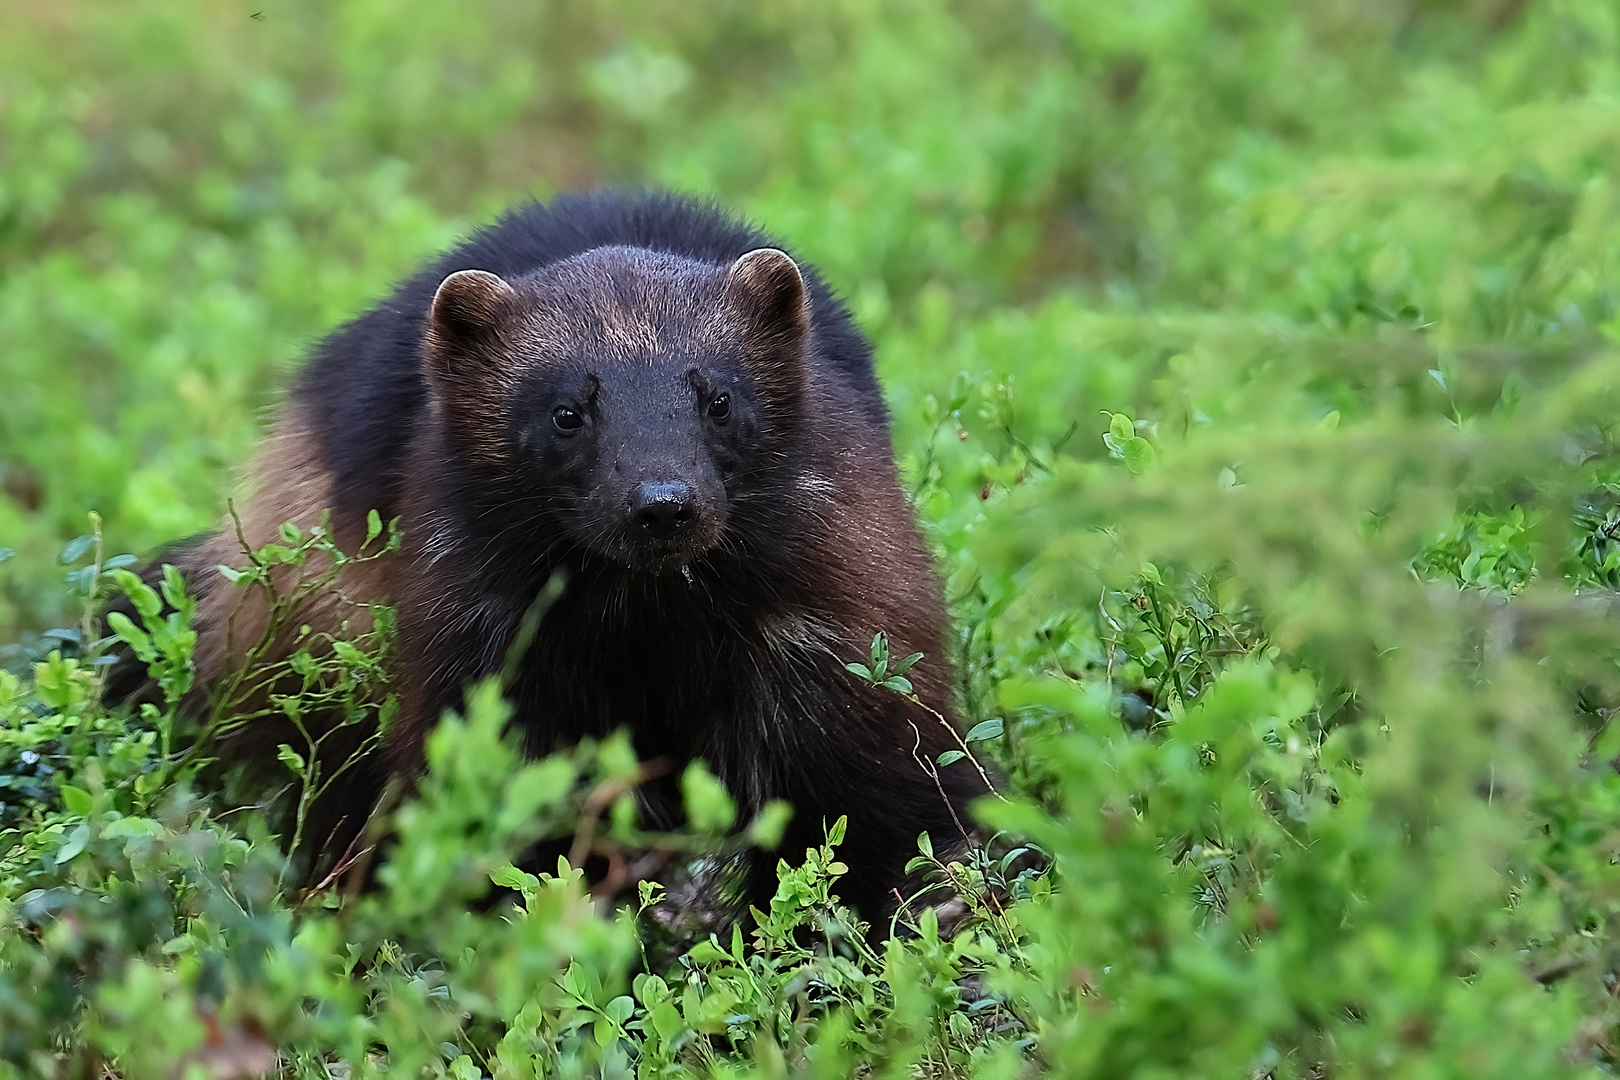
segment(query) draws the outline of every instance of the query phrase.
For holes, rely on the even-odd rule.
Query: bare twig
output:
[[[568,856],[569,865],[578,870],[594,847],[594,831],[601,814],[620,797],[644,783],[669,771],[669,761],[664,758],[657,758],[641,763],[633,776],[609,778],[598,783],[587,796],[581,808],[580,817]]]

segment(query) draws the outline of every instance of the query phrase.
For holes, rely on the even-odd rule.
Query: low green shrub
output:
[[[353,0],[198,9],[175,0],[0,7],[0,1003],[0,1075],[905,1076],[1607,1076],[1617,1068],[1620,626],[1619,295],[1614,276],[1620,22],[1604,0],[1385,4],[992,0],[971,4],[491,3],[472,9]],[[310,859],[352,871],[367,854],[306,851],[299,807],[343,772],[314,773],[316,731],[287,743],[263,792],[211,772],[209,745],[253,708],[289,719],[334,703],[361,733],[389,717],[386,609],[189,712],[191,635],[181,583],[131,584],[133,557],[220,521],[230,481],[300,350],[463,230],[526,193],[647,181],[711,193],[756,217],[823,269],[874,337],[904,476],[949,578],[965,742],[1000,787],[979,809],[987,846],[944,865],[918,840],[941,885],[907,901],[895,926],[860,929],[836,902],[839,837],[785,859],[770,910],[724,918],[725,855],[770,839],[780,819],[743,822],[710,776],[683,777],[693,829],[670,836],[641,829],[626,794],[640,768],[619,739],[528,763],[503,741],[500,695],[486,687],[438,733],[419,797],[391,805],[373,891],[293,887]],[[628,902],[594,897],[576,869],[543,877],[512,862],[542,834],[611,860],[653,850],[665,871]],[[113,626],[155,680],[149,707],[108,710],[95,604],[122,587],[134,612]],[[303,532],[262,555],[315,586],[334,553]],[[849,672],[906,694],[904,663],[879,641]]]

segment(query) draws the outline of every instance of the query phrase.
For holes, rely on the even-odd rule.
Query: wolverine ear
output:
[[[731,267],[728,280],[732,289],[741,301],[756,330],[778,343],[801,337],[809,329],[811,310],[809,294],[797,265],[785,252],[774,248],[759,248],[743,254]]]
[[[432,300],[428,330],[428,349],[431,359],[442,366],[487,336],[515,307],[517,292],[499,276],[482,270],[462,270],[449,275],[440,284]]]

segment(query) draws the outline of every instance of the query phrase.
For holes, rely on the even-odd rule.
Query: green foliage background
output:
[[[1610,1074],[1616,1062],[1620,823],[1617,637],[1620,361],[1620,11],[1604,0],[1255,0],[693,3],[118,2],[0,7],[0,545],[0,641],[14,641],[0,693],[0,1065],[13,1074],[238,1075],[227,1051],[294,1075],[752,1075],[1397,1076]],[[188,796],[151,724],[100,709],[92,677],[38,632],[80,617],[57,556],[98,509],[110,552],[141,551],[210,526],[301,350],[435,250],[517,197],[643,181],[714,194],[786,238],[844,292],[876,341],[902,461],[951,578],[968,720],[1002,722],[982,747],[1009,779],[984,819],[1051,854],[1051,869],[975,905],[954,939],[921,914],[912,933],[871,949],[838,928],[826,851],[785,876],[778,909],[659,972],[628,974],[643,928],[591,907],[577,879],[523,879],[501,865],[534,828],[574,828],[579,783],[630,774],[613,751],[521,769],[500,747],[493,699],[442,739],[423,801],[400,813],[400,867],[377,897],[312,902],[284,895],[264,825]],[[524,897],[525,914],[501,918],[473,904],[491,872]],[[694,781],[699,819],[725,831],[718,795]]]

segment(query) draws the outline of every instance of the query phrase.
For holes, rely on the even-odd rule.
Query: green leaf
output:
[[[934,851],[929,834],[925,831],[918,834],[917,847],[920,853],[930,859],[934,858]]]
[[[90,836],[90,829],[88,824],[81,824],[70,833],[67,839],[56,855],[55,864],[60,866],[65,864],[84,851]]]
[[[1377,321],[1387,323],[1392,323],[1396,321],[1396,316],[1381,305],[1369,300],[1363,299],[1357,301],[1355,305],[1356,309]]]
[[[93,807],[93,799],[89,792],[79,787],[63,784],[60,789],[64,807],[72,814],[80,816],[88,815]]]
[[[840,816],[829,829],[827,835],[827,845],[835,847],[842,843],[845,837],[847,829],[847,816]]]
[[[731,958],[719,945],[712,934],[709,938],[697,943],[689,950],[687,955],[696,963],[706,963],[710,964],[728,962]]]
[[[147,838],[159,838],[166,835],[167,831],[160,822],[149,818],[134,816],[116,818],[102,829],[102,837],[109,839],[140,837]],[[143,774],[142,778],[159,775],[154,773]]]
[[[80,787],[74,787],[70,784],[62,784],[62,805],[68,807],[68,813],[77,815],[82,817],[90,811],[94,803],[89,792]]]
[[[1135,428],[1134,423],[1128,415],[1121,413],[1109,413],[1109,434],[1117,443],[1122,445],[1135,436]]]
[[[786,827],[793,815],[793,809],[790,803],[782,800],[771,800],[759,811],[749,828],[747,838],[752,845],[769,850],[779,846]]]
[[[44,661],[34,664],[34,690],[43,702],[58,709],[69,709],[84,700],[89,692],[89,677],[76,660],[63,656],[58,649],[53,649]]]
[[[943,767],[951,765],[966,758],[967,754],[963,751],[958,749],[953,749],[942,752],[936,760],[938,766]]]
[[[76,562],[86,554],[94,544],[96,538],[91,534],[83,534],[72,539],[63,548],[58,558],[61,565],[68,565]]]
[[[1147,440],[1140,437],[1134,437],[1122,443],[1123,455],[1127,468],[1134,473],[1139,474],[1146,471],[1152,464],[1155,458],[1154,448]]]
[[[695,831],[709,833],[722,833],[730,829],[736,819],[736,804],[723,784],[711,774],[701,761],[692,761],[683,773],[681,783],[684,803],[689,819]]]
[[[368,511],[366,535],[365,540],[362,546],[367,546],[382,533],[382,522],[379,512],[375,509]]]
[[[540,888],[540,881],[538,877],[507,863],[490,872],[491,882],[500,887],[517,890],[527,894]]]
[[[965,741],[969,743],[984,741],[1002,736],[1004,729],[1004,720],[999,717],[992,717],[973,726],[965,736]]]
[[[278,760],[284,764],[297,776],[303,779],[306,775],[306,763],[304,758],[288,744],[283,743],[278,746],[277,755]]]
[[[275,544],[267,544],[259,550],[259,555],[266,564],[292,564],[298,557],[298,553],[286,546]]]
[[[163,576],[160,587],[163,599],[172,608],[179,610],[186,610],[192,606],[184,578],[178,567],[165,563],[163,567]]]
[[[113,578],[118,586],[132,602],[143,619],[155,618],[162,612],[163,604],[158,594],[131,571],[120,569],[113,572]]]
[[[679,1010],[670,1002],[663,1000],[649,1009],[649,1018],[654,1030],[662,1040],[670,1043],[689,1029]]]
[[[114,611],[107,614],[107,625],[114,635],[131,646],[140,660],[150,663],[157,658],[158,652],[147,633],[136,627],[130,619],[121,612]]]

